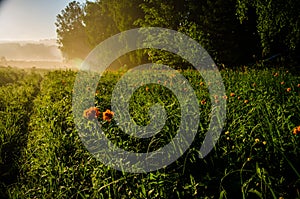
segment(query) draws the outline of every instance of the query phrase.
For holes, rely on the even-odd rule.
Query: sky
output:
[[[56,39],[56,30],[55,23],[57,14],[58,14],[73,0],[2,0],[0,6],[0,41],[25,41],[32,40],[36,41],[44,39]],[[85,2],[85,0],[76,0],[80,2]]]

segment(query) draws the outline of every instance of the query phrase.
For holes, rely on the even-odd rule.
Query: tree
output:
[[[88,43],[88,38],[86,33],[84,21],[83,20],[84,12],[79,2],[74,1],[69,3],[67,7],[59,14],[57,15],[57,19],[55,24],[57,28],[56,32],[57,32],[59,48],[60,48],[64,56],[67,60],[77,58],[84,59],[91,49]]]
[[[243,24],[241,25],[236,15],[236,4],[235,0],[221,1],[223,0],[216,0],[212,1],[208,0],[173,0],[168,2],[160,0],[146,0],[141,6],[145,14],[145,17],[136,21],[136,23],[143,27],[154,26],[164,27],[182,32],[188,35],[200,43],[209,53],[217,63],[234,64],[240,64],[253,62],[252,56],[257,49],[257,42],[259,41],[253,33],[256,27],[251,23]],[[164,60],[171,64],[179,60],[179,58],[164,52],[159,52],[154,50],[154,52],[150,52],[152,60]],[[186,65],[186,61],[178,61],[179,67]]]
[[[271,0],[267,1],[263,0],[252,1],[248,0],[237,0],[237,13],[239,17],[241,23],[247,22],[247,20],[251,20],[252,16],[248,13],[251,9],[255,10],[257,27],[257,32],[260,38],[262,49],[262,56],[269,56],[278,53],[280,53],[287,58],[291,58],[299,63],[300,41],[300,19],[299,15],[300,11],[300,1],[294,0]],[[289,62],[292,60],[288,60]]]

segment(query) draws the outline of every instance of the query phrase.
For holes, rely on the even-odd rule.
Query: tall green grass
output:
[[[32,101],[39,91],[39,82],[41,79],[40,75],[33,73],[26,73],[22,71],[14,69],[8,69],[8,71],[0,71],[0,78],[5,85],[0,86],[0,162],[0,195],[4,197],[7,196],[6,188],[17,181],[20,169],[20,157],[22,156],[23,148],[27,145],[28,125],[33,104]]]
[[[11,198],[280,198],[295,198],[300,197],[300,167],[300,135],[292,135],[293,128],[300,125],[300,90],[299,86],[300,78],[286,71],[264,70],[255,70],[237,71],[225,70],[221,72],[227,92],[227,116],[225,125],[219,140],[213,151],[203,159],[198,159],[198,153],[209,124],[211,105],[206,84],[196,71],[181,71],[194,89],[199,101],[199,113],[201,117],[197,136],[189,149],[177,161],[165,168],[148,173],[134,174],[117,171],[96,160],[87,150],[81,141],[75,128],[71,110],[73,85],[77,73],[70,71],[56,71],[48,73],[43,79],[38,96],[33,101],[33,109],[28,126],[29,130],[24,152],[20,154],[20,174],[18,178],[18,182],[7,187],[7,192]],[[145,125],[150,121],[147,111],[151,105],[157,102],[164,104],[169,115],[167,123],[162,132],[151,141],[154,150],[168,142],[175,132],[180,122],[180,105],[170,91],[162,86],[151,84],[142,87],[135,92],[130,101],[130,109],[131,115],[138,124]],[[121,132],[114,120],[110,123],[104,121],[98,117],[107,136],[117,145],[127,150],[143,151],[148,149],[149,142],[132,138]],[[119,72],[109,72],[104,75],[99,83],[95,97],[95,105],[101,112],[111,108],[110,104],[111,94],[114,86],[123,73]],[[288,93],[287,88],[292,88]]]

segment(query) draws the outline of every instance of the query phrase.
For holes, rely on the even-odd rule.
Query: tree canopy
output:
[[[56,24],[59,44],[64,56],[68,59],[79,58],[84,58],[88,52],[102,41],[111,36],[123,31],[138,27],[160,27],[172,29],[186,34],[200,43],[209,53],[218,65],[235,66],[249,64],[262,60],[274,55],[280,55],[286,62],[293,63],[299,63],[298,57],[300,36],[299,1],[289,0],[272,0],[268,1],[262,0],[255,1],[247,0],[230,0],[226,1],[218,0],[171,0],[167,1],[159,0],[98,0],[93,2],[87,1],[82,5],[76,1],[72,2],[58,15]],[[178,57],[170,53],[148,48],[146,56],[155,62],[159,61],[179,67],[186,67],[187,63]],[[138,53],[134,57],[140,56],[144,58],[146,54]]]

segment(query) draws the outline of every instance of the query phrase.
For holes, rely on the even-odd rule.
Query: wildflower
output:
[[[227,95],[224,95],[223,97],[226,101],[228,99]]]
[[[300,88],[300,84],[298,84],[297,87]]]
[[[99,109],[96,107],[91,107],[88,109],[84,110],[83,116],[88,119],[91,119],[98,118],[98,117],[100,114]]]
[[[206,100],[201,100],[201,104],[204,105],[206,104]]]
[[[230,140],[230,137],[225,138],[228,140]]]
[[[200,86],[203,86],[204,84],[204,82],[200,82]]]
[[[231,132],[227,131],[226,130],[225,135],[227,135]]]
[[[149,87],[147,87],[145,89],[147,93],[149,91]]]
[[[250,100],[244,100],[244,102],[246,105],[249,101]]]
[[[256,83],[253,83],[252,86],[255,87],[256,85]]]
[[[296,135],[300,134],[300,126],[296,127],[293,129],[293,134]]]
[[[265,145],[268,143],[265,141],[262,142],[264,146]]]
[[[103,120],[110,122],[111,121],[113,116],[114,116],[114,112],[113,112],[108,109],[104,112],[103,113]]]
[[[287,88],[286,91],[289,92],[291,91],[291,88]]]
[[[230,93],[230,96],[233,97],[236,95],[234,93]]]
[[[276,72],[274,75],[274,77],[277,77],[279,74]]]
[[[239,101],[241,97],[239,96],[237,98]]]
[[[286,83],[284,82],[283,80],[280,84],[282,85]]]
[[[218,100],[216,99],[218,99],[218,95],[214,95],[214,99]]]
[[[252,159],[249,157],[248,156],[247,161],[250,161]]]
[[[216,98],[215,103],[218,104],[219,102],[218,98],[217,100]]]
[[[255,140],[256,144],[257,143],[260,141],[257,137]]]

